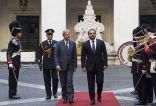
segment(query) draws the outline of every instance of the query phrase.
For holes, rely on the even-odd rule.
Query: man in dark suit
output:
[[[40,44],[38,52],[38,63],[41,65],[43,63],[43,73],[45,86],[46,93],[47,95],[46,100],[51,99],[52,92],[51,91],[51,78],[52,78],[53,94],[54,98],[57,98],[58,81],[58,76],[57,71],[55,65],[54,56],[54,52],[56,45],[57,41],[53,40],[52,41],[54,30],[52,29],[48,29],[44,32],[46,32],[47,40],[44,41]],[[43,62],[42,61],[42,56],[43,58]]]
[[[95,79],[96,77],[97,89],[97,98],[98,102],[101,102],[102,98],[101,95],[103,87],[104,77],[104,72],[103,72],[107,66],[107,54],[105,45],[103,41],[98,39],[96,39],[96,31],[94,29],[90,29],[88,32],[89,38],[91,38],[87,41],[83,43],[81,53],[81,61],[82,69],[83,71],[87,71],[87,78],[88,82],[89,94],[91,102],[90,104],[93,105],[95,104]]]
[[[9,98],[12,99],[18,99],[21,97],[17,96],[17,84],[19,73],[19,72],[21,65],[20,58],[21,60],[21,45],[20,40],[22,36],[22,29],[20,25],[17,21],[14,21],[10,23],[9,26],[10,31],[12,36],[13,36],[11,40],[10,40],[8,44],[7,55],[7,61],[9,73]]]
[[[63,33],[63,35],[64,39],[58,42],[55,49],[55,56],[54,54],[55,58],[56,68],[59,72],[60,79],[62,90],[63,103],[65,103],[69,102],[70,104],[74,103],[73,98],[74,100],[74,95],[73,78],[73,72],[76,70],[77,66],[77,57],[76,44],[75,42],[70,40],[71,34],[72,33],[68,30],[64,30]]]

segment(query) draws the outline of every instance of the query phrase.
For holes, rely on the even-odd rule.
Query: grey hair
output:
[[[71,31],[67,29],[65,29],[64,31],[63,29],[62,35],[63,35],[68,32],[71,33]]]

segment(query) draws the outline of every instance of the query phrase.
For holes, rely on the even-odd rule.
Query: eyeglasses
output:
[[[47,35],[54,35],[51,33],[47,33]]]
[[[97,34],[95,33],[88,33],[91,34]]]

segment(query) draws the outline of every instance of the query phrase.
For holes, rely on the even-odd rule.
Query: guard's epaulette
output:
[[[18,45],[18,43],[16,39],[12,38],[11,40],[12,44],[17,45]]]

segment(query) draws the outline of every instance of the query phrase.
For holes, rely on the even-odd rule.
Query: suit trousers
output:
[[[93,100],[95,99],[95,80],[96,78],[97,89],[97,93],[98,97],[101,97],[101,94],[103,89],[104,77],[104,73],[102,69],[101,71],[99,70],[95,67],[94,66],[93,70],[87,70],[87,74],[88,86],[90,99]]]
[[[9,70],[9,97],[16,95],[17,92],[17,81],[16,81],[16,78],[17,78],[18,81],[18,76],[19,76],[19,68],[18,67],[15,67],[14,71],[13,69],[8,67]],[[15,78],[16,77],[16,78]]]
[[[50,96],[50,98],[52,94],[51,89],[51,78],[52,80],[52,87],[53,95],[57,93],[58,85],[58,77],[57,70],[55,69],[43,69],[43,74],[45,86],[45,88],[47,96]]]
[[[74,95],[73,79],[73,70],[71,70],[69,65],[68,64],[65,70],[61,70],[59,73],[60,79],[62,90],[62,98],[65,100],[73,101]]]

